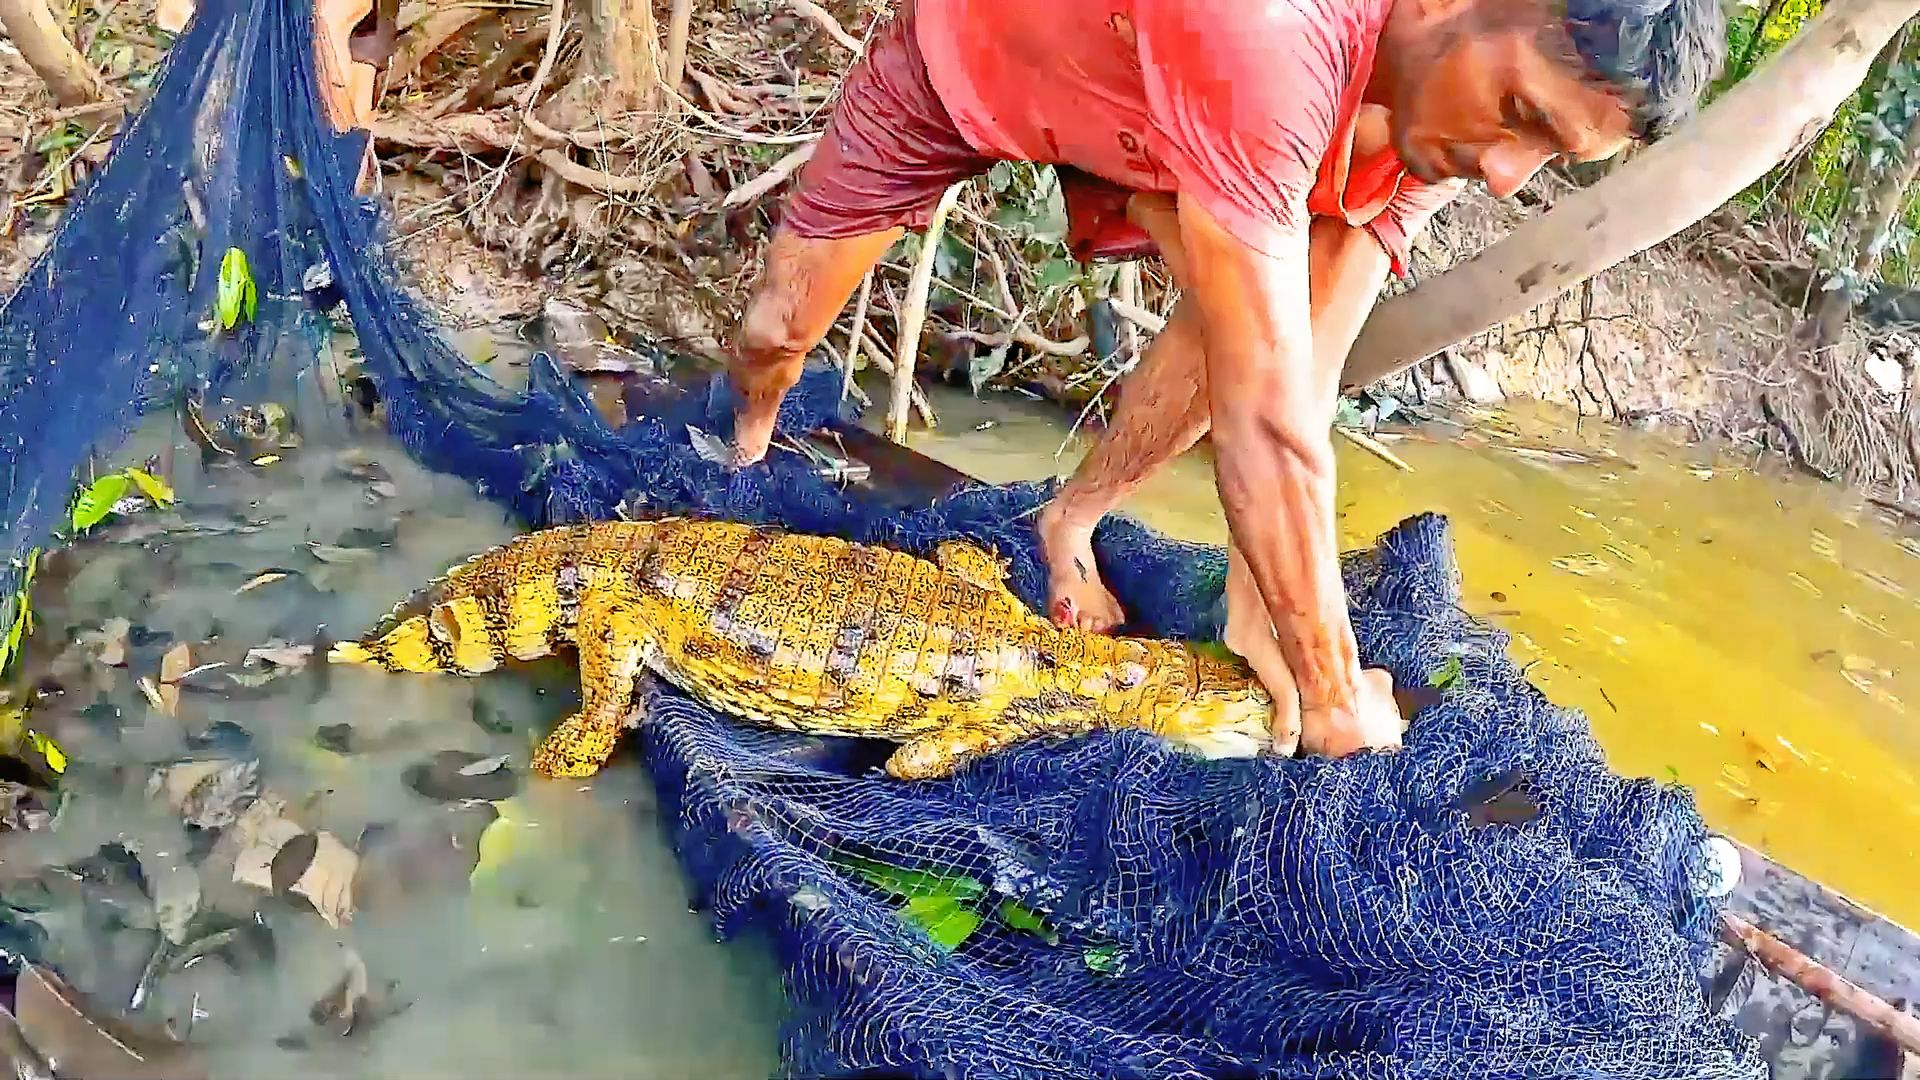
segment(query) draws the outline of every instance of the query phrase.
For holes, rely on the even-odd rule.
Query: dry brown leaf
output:
[[[162,684],[171,684],[179,682],[192,666],[191,650],[187,642],[178,642],[162,657],[159,673],[159,679]]]
[[[156,770],[148,782],[148,797],[163,797],[188,825],[217,830],[233,823],[240,816],[237,809],[240,802],[258,793],[258,763],[253,761],[216,758],[181,762]]]
[[[282,643],[262,646],[249,649],[245,659],[247,664],[264,663],[278,667],[295,668],[304,667],[311,659],[314,649],[312,644],[295,645]]]
[[[77,641],[95,649],[97,662],[112,667],[124,666],[127,661],[128,636],[131,630],[130,620],[118,617],[105,620],[100,630],[83,633],[77,636]]]
[[[352,917],[352,881],[358,866],[358,856],[329,832],[312,833],[280,814],[283,804],[269,815],[243,816],[240,824],[248,827],[235,858],[233,881],[278,895],[295,894],[305,898],[331,926],[338,928]],[[284,861],[281,852],[291,848]]]
[[[268,571],[257,575],[241,585],[235,593],[244,593],[272,583],[290,576],[286,571]]]
[[[186,945],[188,930],[200,906],[200,882],[196,869],[171,858],[164,859],[142,853],[142,869],[152,896],[156,922],[168,941],[175,945]]]
[[[175,715],[178,707],[179,693],[178,687],[171,683],[157,683],[150,677],[142,676],[137,684],[152,707],[169,716]]]
[[[287,840],[306,830],[286,818],[287,803],[283,797],[271,791],[261,793],[237,818],[220,842],[232,847],[235,853],[233,881],[267,891],[271,890],[270,868],[272,857]],[[244,857],[248,852],[261,852],[251,862]]]
[[[203,1080],[208,1074],[206,1064],[196,1050],[161,1033],[138,1029],[114,1017],[108,1009],[78,992],[57,975],[43,968],[30,966],[22,972],[17,985],[16,1015],[21,1034],[62,1076],[112,1078],[116,1080]]]

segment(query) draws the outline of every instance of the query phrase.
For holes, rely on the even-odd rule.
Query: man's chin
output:
[[[1436,184],[1449,178],[1444,170],[1436,166],[1435,156],[1419,152],[1396,133],[1392,139],[1396,154],[1407,171],[1423,184]]]

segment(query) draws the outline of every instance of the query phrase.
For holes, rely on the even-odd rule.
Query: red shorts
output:
[[[996,161],[979,153],[960,133],[932,85],[918,44],[911,0],[907,0],[871,38],[867,51],[842,84],[841,96],[814,153],[800,171],[781,218],[781,226],[807,238],[835,239],[881,232],[896,227],[924,229],[946,188],[987,171]],[[1147,234],[1124,216],[1131,190],[1067,166],[1057,166],[1068,219],[1067,245],[1077,259],[1144,257],[1157,251]]]

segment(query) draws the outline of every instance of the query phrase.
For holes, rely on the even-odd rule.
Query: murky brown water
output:
[[[717,945],[706,916],[689,912],[687,887],[659,828],[649,781],[627,754],[590,784],[528,783],[525,770],[533,739],[573,706],[570,670],[469,680],[321,666],[270,681],[251,695],[183,689],[173,715],[149,701],[138,680],[158,678],[164,652],[186,641],[198,666],[277,640],[308,642],[322,623],[337,637],[356,633],[444,568],[512,533],[500,512],[453,479],[426,474],[384,441],[346,454],[302,450],[264,469],[223,469],[211,481],[180,455],[179,506],[143,513],[82,546],[80,570],[62,592],[46,596],[37,642],[47,649],[118,616],[134,624],[123,667],[107,667],[90,644],[62,681],[68,693],[34,710],[31,723],[56,737],[70,759],[65,804],[52,830],[8,834],[0,851],[0,898],[13,902],[37,867],[67,865],[114,843],[133,850],[149,882],[176,873],[199,884],[201,913],[157,971],[141,976],[161,938],[138,889],[121,888],[125,918],[102,923],[69,897],[36,914],[56,966],[82,989],[120,1007],[143,994],[142,1018],[167,1023],[209,1050],[216,1077],[766,1077],[777,1062],[776,1026],[783,1013],[777,969],[762,944]],[[259,786],[287,800],[286,817],[362,852],[349,899],[310,889],[353,913],[338,931],[303,902],[240,885],[213,858],[192,870],[180,812],[145,790],[149,774],[183,759],[258,763]],[[436,802],[408,786],[407,769],[446,750],[481,759],[505,755],[518,787],[465,802]],[[316,1029],[307,1011],[352,969],[348,949],[365,962],[372,1012],[350,1039]],[[264,925],[273,953],[191,959],[221,932]],[[230,532],[214,535],[129,537],[191,522]],[[232,689],[218,669],[186,681]],[[292,573],[243,589],[273,569]]]
[[[1409,473],[1339,439],[1341,535],[1346,546],[1362,546],[1410,514],[1436,510],[1451,519],[1470,610],[1514,634],[1513,656],[1553,701],[1585,711],[1617,771],[1685,783],[1694,789],[1709,823],[1906,926],[1920,926],[1920,537],[1831,486],[1755,464],[1753,455],[1684,447],[1663,437],[1587,423],[1551,406],[1517,406],[1482,417],[1464,437],[1408,437],[1390,443]],[[1069,474],[1087,445],[1051,407],[944,390],[933,395],[942,426],[911,436],[914,448],[992,482]],[[1217,542],[1226,538],[1205,445],[1149,484],[1126,510],[1174,535]],[[1554,459],[1549,444],[1588,455],[1590,463]]]

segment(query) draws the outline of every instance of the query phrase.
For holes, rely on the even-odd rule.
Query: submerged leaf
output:
[[[23,971],[17,984],[16,1013],[20,1034],[44,1059],[57,1065],[61,1077],[136,1077],[171,1080],[204,1080],[209,1070],[199,1051],[160,1032],[135,1027],[116,1017],[109,1007],[80,993],[53,972],[35,965]]]
[[[99,478],[76,500],[70,515],[71,528],[76,534],[85,532],[106,519],[113,511],[114,506],[134,489],[134,481],[124,473],[114,473]]]
[[[250,321],[254,316],[256,309],[256,291],[245,251],[231,246],[222,258],[216,295],[216,317],[221,329],[231,330],[244,312]]]
[[[1441,667],[1429,676],[1427,681],[1429,686],[1445,691],[1456,684],[1463,677],[1463,668],[1461,660],[1456,654],[1448,657]]]
[[[63,774],[69,762],[64,751],[51,737],[39,732],[29,730],[28,739],[33,748],[44,758],[48,768],[57,774]]]
[[[157,506],[167,506],[176,501],[176,496],[172,488],[162,479],[143,469],[131,468],[125,470],[125,474],[140,491],[144,495]]]

